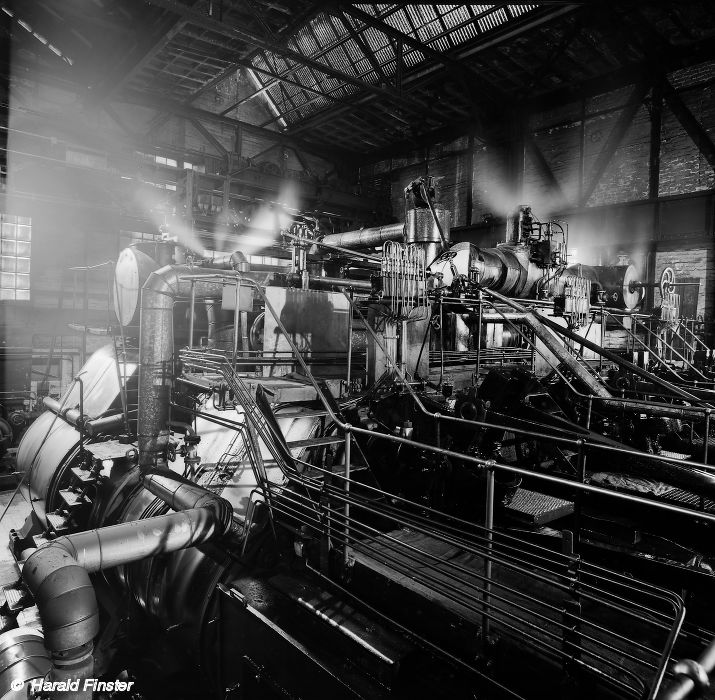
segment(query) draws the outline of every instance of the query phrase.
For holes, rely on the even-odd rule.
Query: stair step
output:
[[[533,526],[541,526],[574,512],[574,502],[525,489],[519,487],[511,501],[505,508],[505,514]]]
[[[51,530],[52,530],[59,535],[64,534],[70,530],[70,519],[67,515],[57,512],[46,514],[46,519]]]
[[[80,482],[85,483],[96,483],[97,479],[97,475],[95,472],[77,467],[70,469],[74,475]]]
[[[61,489],[59,492],[61,498],[69,508],[74,508],[85,505],[91,504],[91,500],[85,495],[84,496],[68,489]]]
[[[298,448],[319,446],[345,443],[345,438],[341,436],[329,436],[327,437],[321,437],[309,438],[287,442],[287,446],[291,449]]]
[[[38,548],[46,544],[52,540],[40,534],[32,536],[32,539],[36,548]]]
[[[17,616],[17,622],[19,627],[32,627],[42,631],[43,628],[37,605],[33,605],[20,611]]]
[[[30,594],[23,588],[17,588],[14,586],[6,586],[2,588],[9,611],[13,612],[22,609],[26,603],[30,600]]]

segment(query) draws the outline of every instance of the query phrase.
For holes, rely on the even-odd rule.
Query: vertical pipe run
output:
[[[703,459],[703,463],[708,464],[709,441],[710,429],[711,409],[707,408],[705,411],[705,427],[704,444]]]
[[[490,596],[491,590],[492,564],[492,550],[494,515],[494,503],[495,475],[494,468],[490,466],[488,461],[486,468],[486,499],[485,520],[484,524],[487,543],[484,561],[484,576],[485,580],[483,597],[484,609],[482,621],[482,640],[483,650],[486,656],[490,626],[489,615]]]
[[[439,312],[440,310],[440,375],[438,385],[439,383],[440,388],[443,380],[444,370],[444,338],[443,321],[444,323],[443,314],[443,301],[440,297]]]
[[[477,343],[476,352],[476,370],[475,387],[479,384],[481,357],[481,333],[483,309],[483,296],[481,288],[478,293],[478,313],[477,332],[476,345]]]
[[[580,489],[576,496],[575,523],[575,544],[578,549],[581,537],[582,506],[583,494]],[[580,438],[577,442],[577,467],[579,482],[583,485],[586,481],[585,462],[584,441]]]
[[[239,304],[240,282],[237,278],[235,285],[235,303],[233,323],[234,328],[233,335],[233,369],[236,370],[236,362],[238,350],[238,340],[240,329],[240,315]]]
[[[353,309],[352,305],[353,297],[353,290],[350,288],[349,294],[348,325],[348,338],[347,359],[346,394],[350,395],[351,375],[352,351],[353,320]]]
[[[195,298],[196,294],[195,283],[192,279],[190,289],[190,305],[189,328],[189,334],[188,343],[190,348],[192,348],[194,344],[195,309]]]
[[[344,473],[345,483],[344,487],[345,497],[344,511],[345,525],[344,533],[345,539],[343,558],[343,564],[347,568],[349,557],[349,538],[350,528],[349,524],[350,512],[349,496],[350,488],[351,460],[351,425],[347,424],[345,430],[345,445],[344,456],[345,462]]]

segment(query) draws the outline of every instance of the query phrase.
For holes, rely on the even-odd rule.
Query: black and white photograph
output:
[[[0,0],[0,700],[715,700],[715,5],[712,0],[586,0],[488,4],[356,3],[337,0]]]

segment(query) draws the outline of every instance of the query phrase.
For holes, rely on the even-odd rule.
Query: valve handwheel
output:
[[[675,274],[673,268],[667,266],[662,272],[660,280],[660,287],[661,297],[664,298],[667,293],[673,291],[675,282]]]

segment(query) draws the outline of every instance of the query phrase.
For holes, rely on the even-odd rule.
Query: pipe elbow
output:
[[[78,564],[71,544],[67,538],[60,538],[38,549],[27,558],[22,571],[23,580],[35,599],[43,627],[46,648],[53,654],[72,658],[75,652],[84,654],[99,630],[99,611],[93,585],[86,570]]]
[[[226,535],[230,531],[233,520],[233,507],[227,500],[203,487],[176,474],[152,471],[144,475],[142,482],[146,489],[159,498],[176,511],[183,511],[198,508],[206,508],[213,516],[219,537]]]
[[[243,272],[248,271],[249,267],[249,263],[248,259],[244,253],[239,250],[235,250],[231,255],[230,260],[232,269],[239,272]]]
[[[166,295],[170,297],[172,301],[174,297],[178,295],[179,289],[179,277],[180,271],[185,268],[181,266],[167,265],[151,273],[142,288],[142,293],[148,293]]]

